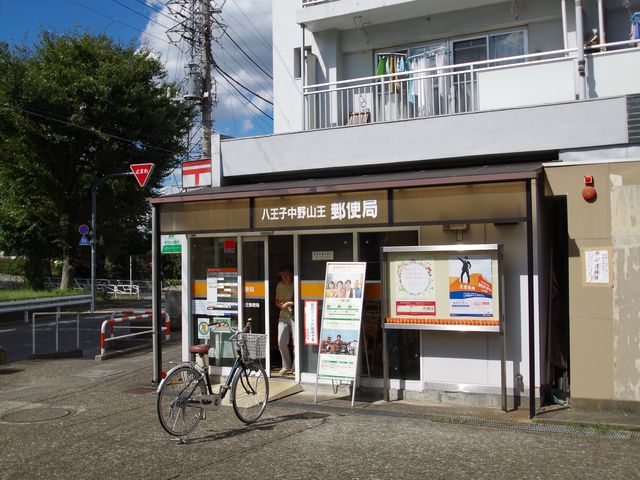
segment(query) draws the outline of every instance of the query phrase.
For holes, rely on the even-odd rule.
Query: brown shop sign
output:
[[[297,196],[256,198],[254,209],[254,228],[310,227],[319,226],[335,226],[373,224],[383,224],[388,222],[387,191],[371,191],[369,192],[351,192],[347,193]]]

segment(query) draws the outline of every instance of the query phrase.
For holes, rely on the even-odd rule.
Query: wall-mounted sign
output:
[[[449,284],[450,312],[451,317],[490,317],[494,316],[493,303],[492,262],[490,255],[484,254],[464,254],[449,256]]]
[[[334,259],[334,251],[312,251],[312,261],[333,261]]]
[[[383,247],[385,267],[384,289],[387,293],[385,328],[398,328],[443,330],[500,331],[500,293],[498,284],[501,250],[500,245],[471,245],[463,246],[450,245],[426,247]]]
[[[177,235],[169,234],[171,235],[161,235],[161,254],[178,254],[182,252],[182,247],[180,239]]]
[[[606,249],[601,249],[597,250],[584,250],[585,266],[585,282],[588,284],[609,284],[610,281],[609,276],[609,251]]]
[[[256,228],[301,227],[371,224],[383,224],[388,222],[388,202],[387,191],[350,192],[331,194],[295,196],[287,196],[256,198],[253,217]]]
[[[213,316],[228,317],[238,314],[238,273],[236,268],[207,268],[207,315]]]
[[[318,300],[304,300],[304,325],[305,345],[318,345]]]
[[[200,339],[204,339],[208,340],[210,338],[209,319],[207,318],[199,318],[197,321],[198,338]]]
[[[183,188],[206,187],[210,187],[212,184],[212,166],[211,159],[201,159],[203,160],[186,161],[182,163],[182,184]]]

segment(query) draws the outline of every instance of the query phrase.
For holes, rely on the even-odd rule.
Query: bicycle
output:
[[[185,437],[195,429],[201,420],[205,418],[205,411],[216,411],[229,390],[232,405],[237,418],[245,424],[251,424],[257,421],[263,414],[268,401],[269,391],[268,379],[260,360],[265,357],[266,335],[249,333],[251,326],[250,318],[242,331],[235,329],[227,322],[210,323],[209,327],[226,325],[233,332],[231,339],[235,353],[235,361],[225,383],[221,385],[218,392],[213,392],[208,373],[205,368],[192,361],[182,363],[172,368],[162,380],[157,390],[157,411],[160,423],[164,430],[171,435],[178,437]],[[209,344],[200,344],[189,347],[189,351],[203,358],[208,354]]]

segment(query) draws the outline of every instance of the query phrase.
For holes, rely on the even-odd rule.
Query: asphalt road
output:
[[[76,314],[63,313],[58,323],[57,334],[56,329],[55,314],[43,316],[39,314],[36,318],[35,335],[31,315],[28,323],[21,321],[15,321],[8,323],[0,323],[0,344],[7,349],[7,362],[11,363],[27,359],[34,353],[34,337],[35,339],[35,354],[40,355],[52,354],[56,352],[69,352],[80,348],[83,358],[92,359],[100,352],[100,332],[102,322],[110,317],[110,313],[81,313],[78,321]],[[107,348],[124,348],[149,341],[150,336],[141,336],[126,340],[119,340],[117,344],[109,343]],[[124,334],[132,332],[127,329],[122,330],[118,329],[116,334]]]
[[[236,419],[231,408],[223,406],[218,412],[208,414],[186,445],[175,442],[160,427],[156,417],[155,392],[150,388],[151,356],[146,353],[97,363],[84,360],[36,361],[19,362],[0,369],[0,479],[33,478],[96,479],[117,478],[174,479],[214,478],[315,479],[339,478],[356,479],[619,479],[640,479],[640,441],[636,439],[619,439],[598,435],[566,434],[444,423],[403,414],[403,403],[393,403],[391,409],[379,409],[376,403],[358,402],[356,409],[344,408],[349,399],[338,399],[329,391],[321,392],[320,405],[313,405],[313,394],[304,392],[270,404],[263,419],[255,426],[245,426]],[[164,351],[166,367],[177,360],[180,348],[176,345]]]

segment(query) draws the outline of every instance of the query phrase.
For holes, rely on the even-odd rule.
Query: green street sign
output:
[[[164,236],[164,234],[161,238],[162,243],[161,252],[163,254],[180,254],[182,250],[181,249],[181,245],[180,240],[176,239],[174,235],[170,235]]]

